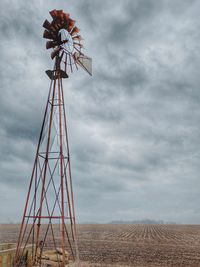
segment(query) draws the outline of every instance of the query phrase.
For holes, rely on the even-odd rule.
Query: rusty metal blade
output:
[[[67,21],[69,19],[70,15],[69,13],[63,13],[64,20]]]
[[[58,17],[62,18],[63,16],[63,10],[57,10],[57,17]]]
[[[45,30],[43,34],[43,38],[50,39],[55,39],[55,38],[49,31]]]
[[[46,44],[46,49],[54,48],[56,46],[60,44],[56,41],[47,41]]]
[[[53,22],[52,26],[53,24],[53,27],[57,30],[55,31],[59,31],[62,27],[63,29],[63,25],[64,21],[59,20],[55,20],[55,22]]]
[[[47,20],[45,20],[43,24],[43,27],[48,30],[51,31],[51,23]]]
[[[77,40],[80,41],[84,39],[79,35],[75,36],[73,36],[72,38],[73,40]]]
[[[53,19],[57,17],[57,10],[55,9],[49,12]]]
[[[68,23],[68,31],[71,32],[71,30],[72,30],[74,26],[76,21],[69,18]]]
[[[80,32],[80,29],[75,26],[72,30],[71,33],[72,37],[73,36]]]

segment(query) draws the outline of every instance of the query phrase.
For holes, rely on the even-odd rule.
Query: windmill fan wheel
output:
[[[60,61],[64,63],[64,70],[66,73],[69,71],[73,72],[74,65],[78,70],[78,65],[82,67],[85,70],[91,75],[92,74],[91,65],[91,59],[83,54],[81,50],[83,46],[81,42],[82,40],[81,36],[78,33],[81,31],[75,25],[75,20],[71,19],[69,14],[62,11],[64,10],[53,10],[49,12],[53,20],[50,22],[47,20],[44,21],[43,26],[45,29],[42,37],[49,40],[46,43],[46,49],[53,49],[51,56],[52,59],[59,57]]]

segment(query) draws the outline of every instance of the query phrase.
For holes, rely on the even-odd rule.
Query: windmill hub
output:
[[[59,32],[59,33],[61,40],[62,43],[61,46],[67,53],[72,53],[74,49],[73,42],[73,40],[69,32],[65,29],[61,29]]]

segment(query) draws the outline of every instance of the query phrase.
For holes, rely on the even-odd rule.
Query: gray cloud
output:
[[[98,221],[103,222],[115,219],[139,219],[146,218],[189,223],[199,223],[200,219],[198,202],[200,185],[199,178],[200,143],[199,74],[200,60],[199,1],[142,0],[106,1],[57,1],[56,5],[50,1],[11,1],[3,0],[0,4],[1,59],[0,64],[1,93],[0,104],[0,186],[0,197],[2,205],[0,209],[0,221],[20,221],[29,181],[49,85],[49,81],[43,72],[52,66],[49,52],[45,50],[45,42],[42,38],[42,22],[49,17],[48,11],[55,8],[66,10],[76,19],[85,40],[85,53],[93,57],[94,74],[91,78],[81,71],[73,74],[64,84],[68,117],[75,196],[78,221]]]

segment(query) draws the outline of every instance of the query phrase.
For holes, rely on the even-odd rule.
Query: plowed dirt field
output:
[[[113,266],[155,267],[173,267],[195,267],[200,266],[200,225],[131,225],[91,224],[89,225],[78,225],[78,232],[80,256],[81,260],[86,263],[82,266],[101,267]],[[7,242],[16,242],[19,226],[14,224],[0,225],[0,243]]]

